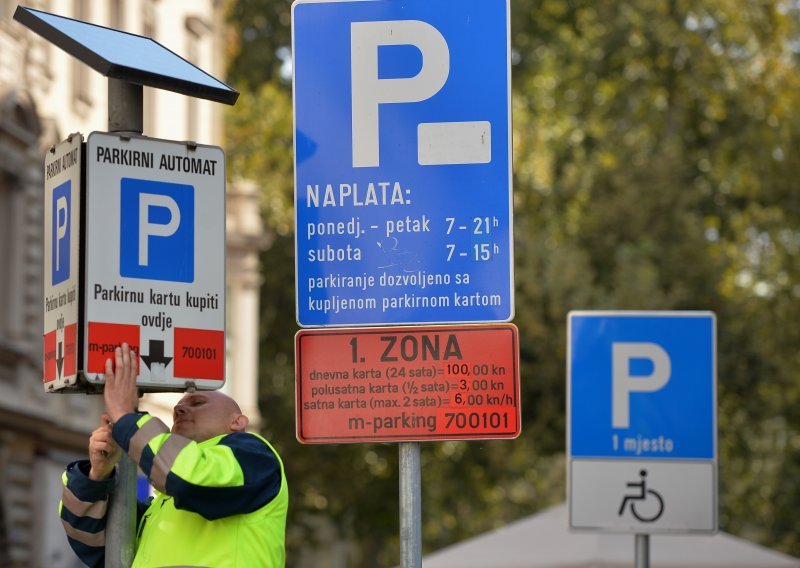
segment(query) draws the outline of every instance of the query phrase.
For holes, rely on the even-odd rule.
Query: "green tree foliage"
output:
[[[229,75],[239,88],[257,89],[262,83],[279,80],[281,67],[290,55],[291,32],[290,28],[291,8],[291,0],[230,0],[229,5],[229,14],[228,19],[231,24],[228,46]]]
[[[573,309],[711,309],[718,315],[721,528],[800,556],[800,411],[800,196],[796,184],[800,176],[800,92],[798,11],[787,1],[652,0],[512,0],[516,316],[521,346],[523,433],[517,441],[431,443],[423,446],[424,544],[428,551],[503,524],[564,498],[566,313]],[[291,87],[283,76],[289,37],[290,4],[284,0],[239,0],[232,3],[231,83],[244,91],[227,124],[230,173],[263,182],[265,219],[277,238],[263,257],[261,402],[270,436],[278,442],[293,482],[289,557],[317,536],[313,518],[331,518],[339,536],[354,544],[349,566],[390,566],[397,563],[397,451],[394,445],[300,446],[294,439],[293,335],[294,331],[291,123]]]

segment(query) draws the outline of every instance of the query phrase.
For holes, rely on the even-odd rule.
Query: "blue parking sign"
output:
[[[121,178],[120,212],[120,275],[124,277],[180,282],[194,282],[194,244],[195,240],[194,187],[190,185],[131,178]]]
[[[574,312],[569,315],[568,389],[569,393],[569,438],[570,456],[575,458],[678,459],[716,459],[716,330],[714,314],[707,312]]]
[[[509,0],[423,0],[297,1],[292,5],[295,130],[295,176],[297,320],[303,326],[509,321],[513,317],[512,226],[511,214]]]
[[[51,247],[52,255],[51,262],[52,286],[56,285],[67,280],[70,276],[70,260],[71,208],[72,201],[71,192],[71,179],[54,188],[52,196],[52,216]]]

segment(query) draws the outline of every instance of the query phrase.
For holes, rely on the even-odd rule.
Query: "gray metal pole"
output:
[[[108,132],[125,132],[143,134],[143,86],[117,79],[108,78]]]
[[[117,481],[110,499],[106,528],[105,567],[110,568],[128,568],[133,564],[134,550],[134,539],[136,528],[136,489],[137,465],[124,453],[117,467]]]
[[[635,534],[635,568],[649,568],[650,564],[649,543],[649,534]]]
[[[421,517],[421,479],[420,444],[415,442],[399,443],[400,493],[400,524],[401,568],[421,568],[421,550],[422,544]]]
[[[128,568],[133,564],[136,526],[136,501],[137,465],[124,453],[118,465],[115,488],[110,500],[106,528],[105,567],[110,568]],[[108,78],[108,128],[110,132],[125,132],[140,135],[143,131],[143,87],[115,79]]]

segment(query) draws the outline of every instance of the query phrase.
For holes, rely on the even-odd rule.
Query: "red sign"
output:
[[[174,378],[192,378],[216,380],[224,381],[225,341],[223,331],[185,328],[174,328],[174,347],[175,351],[174,370]]]
[[[519,355],[517,328],[511,324],[472,326],[444,326],[371,328],[300,331],[296,337],[296,399],[297,439],[303,443],[333,443],[516,438],[520,432],[519,381]]]
[[[44,366],[43,381],[46,383],[54,381],[56,378],[56,360],[57,356],[56,345],[56,330],[44,334],[43,340],[44,352]]]
[[[115,348],[125,342],[138,353],[140,353],[140,329],[138,325],[94,322],[88,322],[88,357],[86,369],[87,373],[105,374],[105,360],[114,358]]]
[[[71,324],[64,327],[64,349],[63,353],[64,361],[64,365],[63,376],[72,376],[77,374],[77,324]]]
[[[43,380],[46,385],[60,378],[74,376],[76,372],[77,324],[71,324],[63,326],[63,336],[60,330],[55,330],[45,334],[43,338],[44,350],[44,369]]]

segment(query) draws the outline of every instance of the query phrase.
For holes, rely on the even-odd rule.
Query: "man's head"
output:
[[[218,391],[203,391],[186,394],[174,408],[172,433],[181,435],[197,442],[203,441],[219,435],[244,431],[250,420],[242,414],[239,406],[233,399]]]

